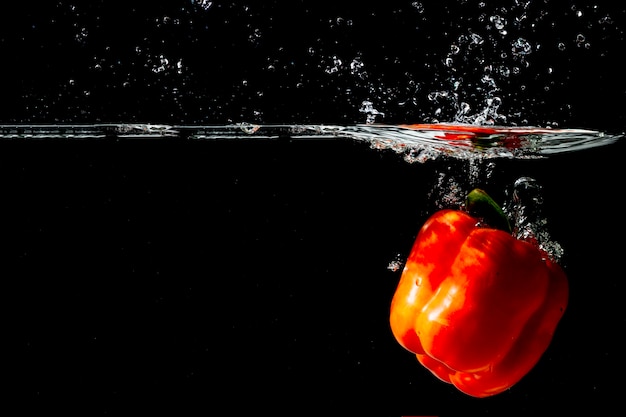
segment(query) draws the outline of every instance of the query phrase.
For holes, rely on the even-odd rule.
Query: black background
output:
[[[269,412],[391,416],[412,415],[550,415],[577,408],[590,409],[599,415],[619,407],[623,383],[613,380],[623,365],[620,259],[624,226],[619,220],[623,144],[551,157],[546,160],[499,161],[492,177],[468,178],[468,162],[443,159],[423,164],[407,164],[398,155],[348,141],[282,141],[193,142],[172,140],[102,141],[3,141],[0,145],[2,275],[6,342],[11,347],[6,374],[19,414],[59,412],[80,415],[160,414],[181,415]],[[478,110],[487,92],[479,88],[486,61],[513,67],[520,62],[501,55],[519,35],[540,46],[526,58],[530,64],[518,77],[498,78],[503,104],[499,111],[512,123],[622,131],[624,123],[624,82],[619,63],[623,52],[624,7],[604,1],[589,5],[537,1],[529,3],[521,26],[511,24],[522,11],[508,12],[509,36],[494,35],[480,15],[506,14],[500,6],[471,2],[421,2],[424,12],[407,0],[373,5],[298,1],[214,2],[207,10],[192,1],[150,2],[68,2],[16,3],[1,16],[0,45],[3,61],[1,124],[129,122],[186,124],[267,123],[363,123],[362,101],[369,100],[385,115],[376,121],[399,123],[453,119],[455,106],[428,101],[428,92],[449,89],[449,77],[464,74],[463,97]],[[436,380],[394,341],[387,324],[389,304],[400,272],[387,269],[390,262],[404,259],[422,222],[440,203],[432,197],[445,194],[438,182],[442,172],[466,189],[478,182],[502,202],[515,178],[529,174],[542,184],[551,234],[565,249],[563,260],[571,285],[570,306],[548,351],[537,366],[511,390],[489,399],[473,399]],[[442,63],[455,39],[471,31],[482,34],[488,42],[451,72]],[[352,73],[348,63],[358,56],[367,72]],[[575,38],[583,32],[591,46],[577,46]],[[337,72],[328,73],[335,56],[343,60]],[[156,72],[161,54],[169,60],[162,72]]]

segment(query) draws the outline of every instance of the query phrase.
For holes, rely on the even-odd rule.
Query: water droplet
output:
[[[379,116],[384,117],[384,113],[381,112],[374,108],[373,104],[370,100],[366,100],[361,103],[361,107],[359,111],[366,114],[366,123],[369,124],[375,123],[377,117]]]
[[[498,72],[501,76],[505,77],[509,77],[511,73],[511,71],[508,67],[504,66],[500,66],[498,70]]]
[[[353,75],[357,75],[363,78],[364,72],[363,74],[364,64],[359,57],[357,57],[352,60],[350,64],[350,70]]]
[[[193,4],[197,4],[200,7],[205,10],[207,10],[212,6],[213,2],[214,1],[202,0],[191,0],[192,5]]]
[[[463,101],[460,105],[459,112],[460,115],[464,115],[468,114],[471,109],[470,105],[468,103],[464,102]]]
[[[424,7],[422,3],[420,2],[415,1],[413,2],[412,3],[412,7],[417,10],[420,14],[424,12]]]
[[[601,24],[612,24],[613,22],[612,18],[608,15],[604,16],[605,17],[600,18],[598,22]]]
[[[393,272],[396,272],[402,268],[403,264],[400,254],[397,254],[394,260],[393,260],[388,264],[387,269]]]
[[[520,37],[513,42],[512,47],[512,52],[514,56],[524,56],[530,54],[532,51],[532,47],[530,43],[525,39]]]
[[[84,43],[86,40],[88,36],[88,30],[85,28],[81,28],[77,34],[75,36],[76,41],[80,43]]]
[[[583,47],[588,48],[591,46],[590,45],[587,41],[586,43],[586,38],[584,34],[580,33],[576,36],[575,43],[576,43],[578,47]]]
[[[484,75],[481,80],[483,84],[488,85],[486,86],[492,88],[496,87],[496,83],[493,77],[486,75]]]
[[[495,15],[490,17],[490,21],[494,24],[494,27],[498,30],[503,30],[506,24],[506,20],[501,17],[497,15]]]
[[[332,61],[333,59],[333,63],[332,65],[327,67],[325,71],[326,73],[331,74],[337,73],[340,69],[342,65],[342,60],[337,57],[338,56],[333,56]]]
[[[470,42],[469,46],[471,50],[473,48],[484,43],[484,38],[479,35],[475,33],[471,33],[473,34],[470,34]]]

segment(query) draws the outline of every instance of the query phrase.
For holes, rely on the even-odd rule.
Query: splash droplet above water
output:
[[[462,159],[483,159],[487,158],[528,159],[544,158],[550,155],[583,150],[613,143],[624,136],[590,130],[578,129],[551,129],[531,127],[507,127],[460,124],[418,124],[416,125],[370,125],[364,126],[360,125],[337,128],[330,127],[326,130],[336,129],[336,134],[367,142],[374,148],[381,150],[388,149],[405,155],[405,160],[409,162],[423,162],[443,157]]]
[[[366,114],[366,123],[371,124],[375,123],[377,117],[384,117],[384,113],[381,112],[376,109],[371,101],[366,100],[363,101],[359,110],[362,113]]]
[[[213,1],[203,0],[191,0],[191,3],[198,5],[201,8],[205,10],[207,10],[213,5]]]

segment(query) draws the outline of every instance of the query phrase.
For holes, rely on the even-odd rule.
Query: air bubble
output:
[[[387,269],[393,272],[396,272],[400,270],[403,266],[403,262],[400,254],[395,255],[395,259],[388,263]]]

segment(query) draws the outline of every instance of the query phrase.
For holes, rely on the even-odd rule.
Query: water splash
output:
[[[511,128],[494,126],[488,127],[457,123],[453,124],[386,125],[376,124],[338,127],[334,126],[324,127],[326,131],[368,143],[375,150],[391,150],[403,156],[404,160],[410,163],[422,163],[432,160],[443,158],[466,160],[474,164],[479,164],[486,160],[509,159],[537,159],[560,153],[578,151],[595,147],[609,145],[621,139],[623,135],[580,129],[546,129],[530,127]]]
[[[543,4],[529,1],[516,1],[507,6],[492,6],[485,3],[461,2],[471,12],[442,34],[450,41],[437,52],[430,52],[424,66],[433,74],[406,73],[406,87],[397,87],[390,92],[387,85],[375,85],[389,83],[384,77],[375,77],[373,71],[367,80],[362,77],[355,79],[355,86],[367,91],[364,100],[378,103],[377,111],[391,117],[397,116],[393,106],[410,114],[412,108],[416,109],[413,119],[432,123],[447,122],[494,126],[499,125],[530,125],[529,120],[537,119],[536,125],[557,127],[562,125],[561,121],[544,117],[537,108],[538,100],[536,92],[547,93],[566,88],[569,74],[576,70],[569,65],[563,66],[561,53],[574,44],[577,49],[590,49],[592,45],[586,32],[603,32],[605,39],[613,24],[612,15],[598,7],[573,7],[557,20]],[[412,6],[418,13],[416,24],[433,12],[433,5],[413,1]],[[359,65],[374,67],[373,63],[363,58]],[[564,104],[559,111],[569,113],[572,108]],[[368,81],[369,87],[363,85],[361,81]],[[418,50],[420,45],[413,47]]]

